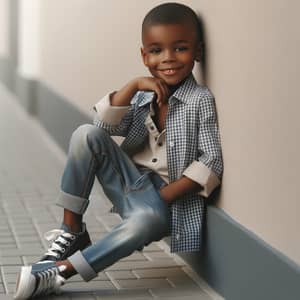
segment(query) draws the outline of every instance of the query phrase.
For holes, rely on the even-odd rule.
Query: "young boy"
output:
[[[171,251],[199,251],[201,243],[201,231],[205,208],[205,199],[220,183],[222,172],[222,157],[215,109],[214,98],[206,87],[197,85],[192,74],[194,62],[201,59],[201,43],[199,22],[195,13],[189,7],[176,3],[165,3],[154,8],[145,16],[142,27],[142,59],[152,76],[136,78],[130,81],[121,89],[106,96],[95,105],[96,116],[94,125],[81,125],[72,135],[67,163],[62,179],[61,190],[57,204],[64,208],[64,217],[61,229],[49,232],[54,240],[52,245],[41,261],[31,266],[22,267],[17,284],[15,299],[26,299],[40,295],[56,292],[67,279],[78,272],[86,282],[95,277],[100,271],[136,250],[141,250],[145,245],[171,234]],[[124,220],[103,238],[92,245],[82,217],[88,205],[88,199],[95,177],[99,180],[105,193]],[[125,136],[120,147],[112,140],[111,135]]]

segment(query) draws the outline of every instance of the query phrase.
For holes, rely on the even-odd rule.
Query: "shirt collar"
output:
[[[182,85],[180,85],[178,89],[170,96],[169,100],[176,99],[183,102],[183,103],[187,103],[189,98],[197,85],[197,83],[192,73],[186,78]],[[155,95],[155,93],[153,92],[143,92],[142,94],[142,98],[139,104],[139,108],[140,107],[152,102]]]

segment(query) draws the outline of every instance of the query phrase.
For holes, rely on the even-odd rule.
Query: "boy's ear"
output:
[[[147,58],[146,52],[145,51],[143,47],[140,48],[141,54],[141,55],[143,62],[146,67],[148,67]]]
[[[202,42],[198,42],[197,46],[196,47],[195,57],[195,61],[200,62],[202,60],[203,50],[203,44]]]

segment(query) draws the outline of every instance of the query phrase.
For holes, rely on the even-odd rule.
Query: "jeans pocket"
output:
[[[151,172],[146,172],[137,179],[132,185],[128,187],[128,192],[133,191],[143,190],[150,186],[152,183],[149,177],[149,173]]]

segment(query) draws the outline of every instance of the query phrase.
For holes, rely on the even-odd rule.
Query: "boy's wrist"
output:
[[[129,106],[132,98],[138,90],[138,86],[137,81],[138,80],[134,79],[130,81],[129,81],[125,86],[115,93],[111,95],[111,97],[110,102],[112,106]]]

